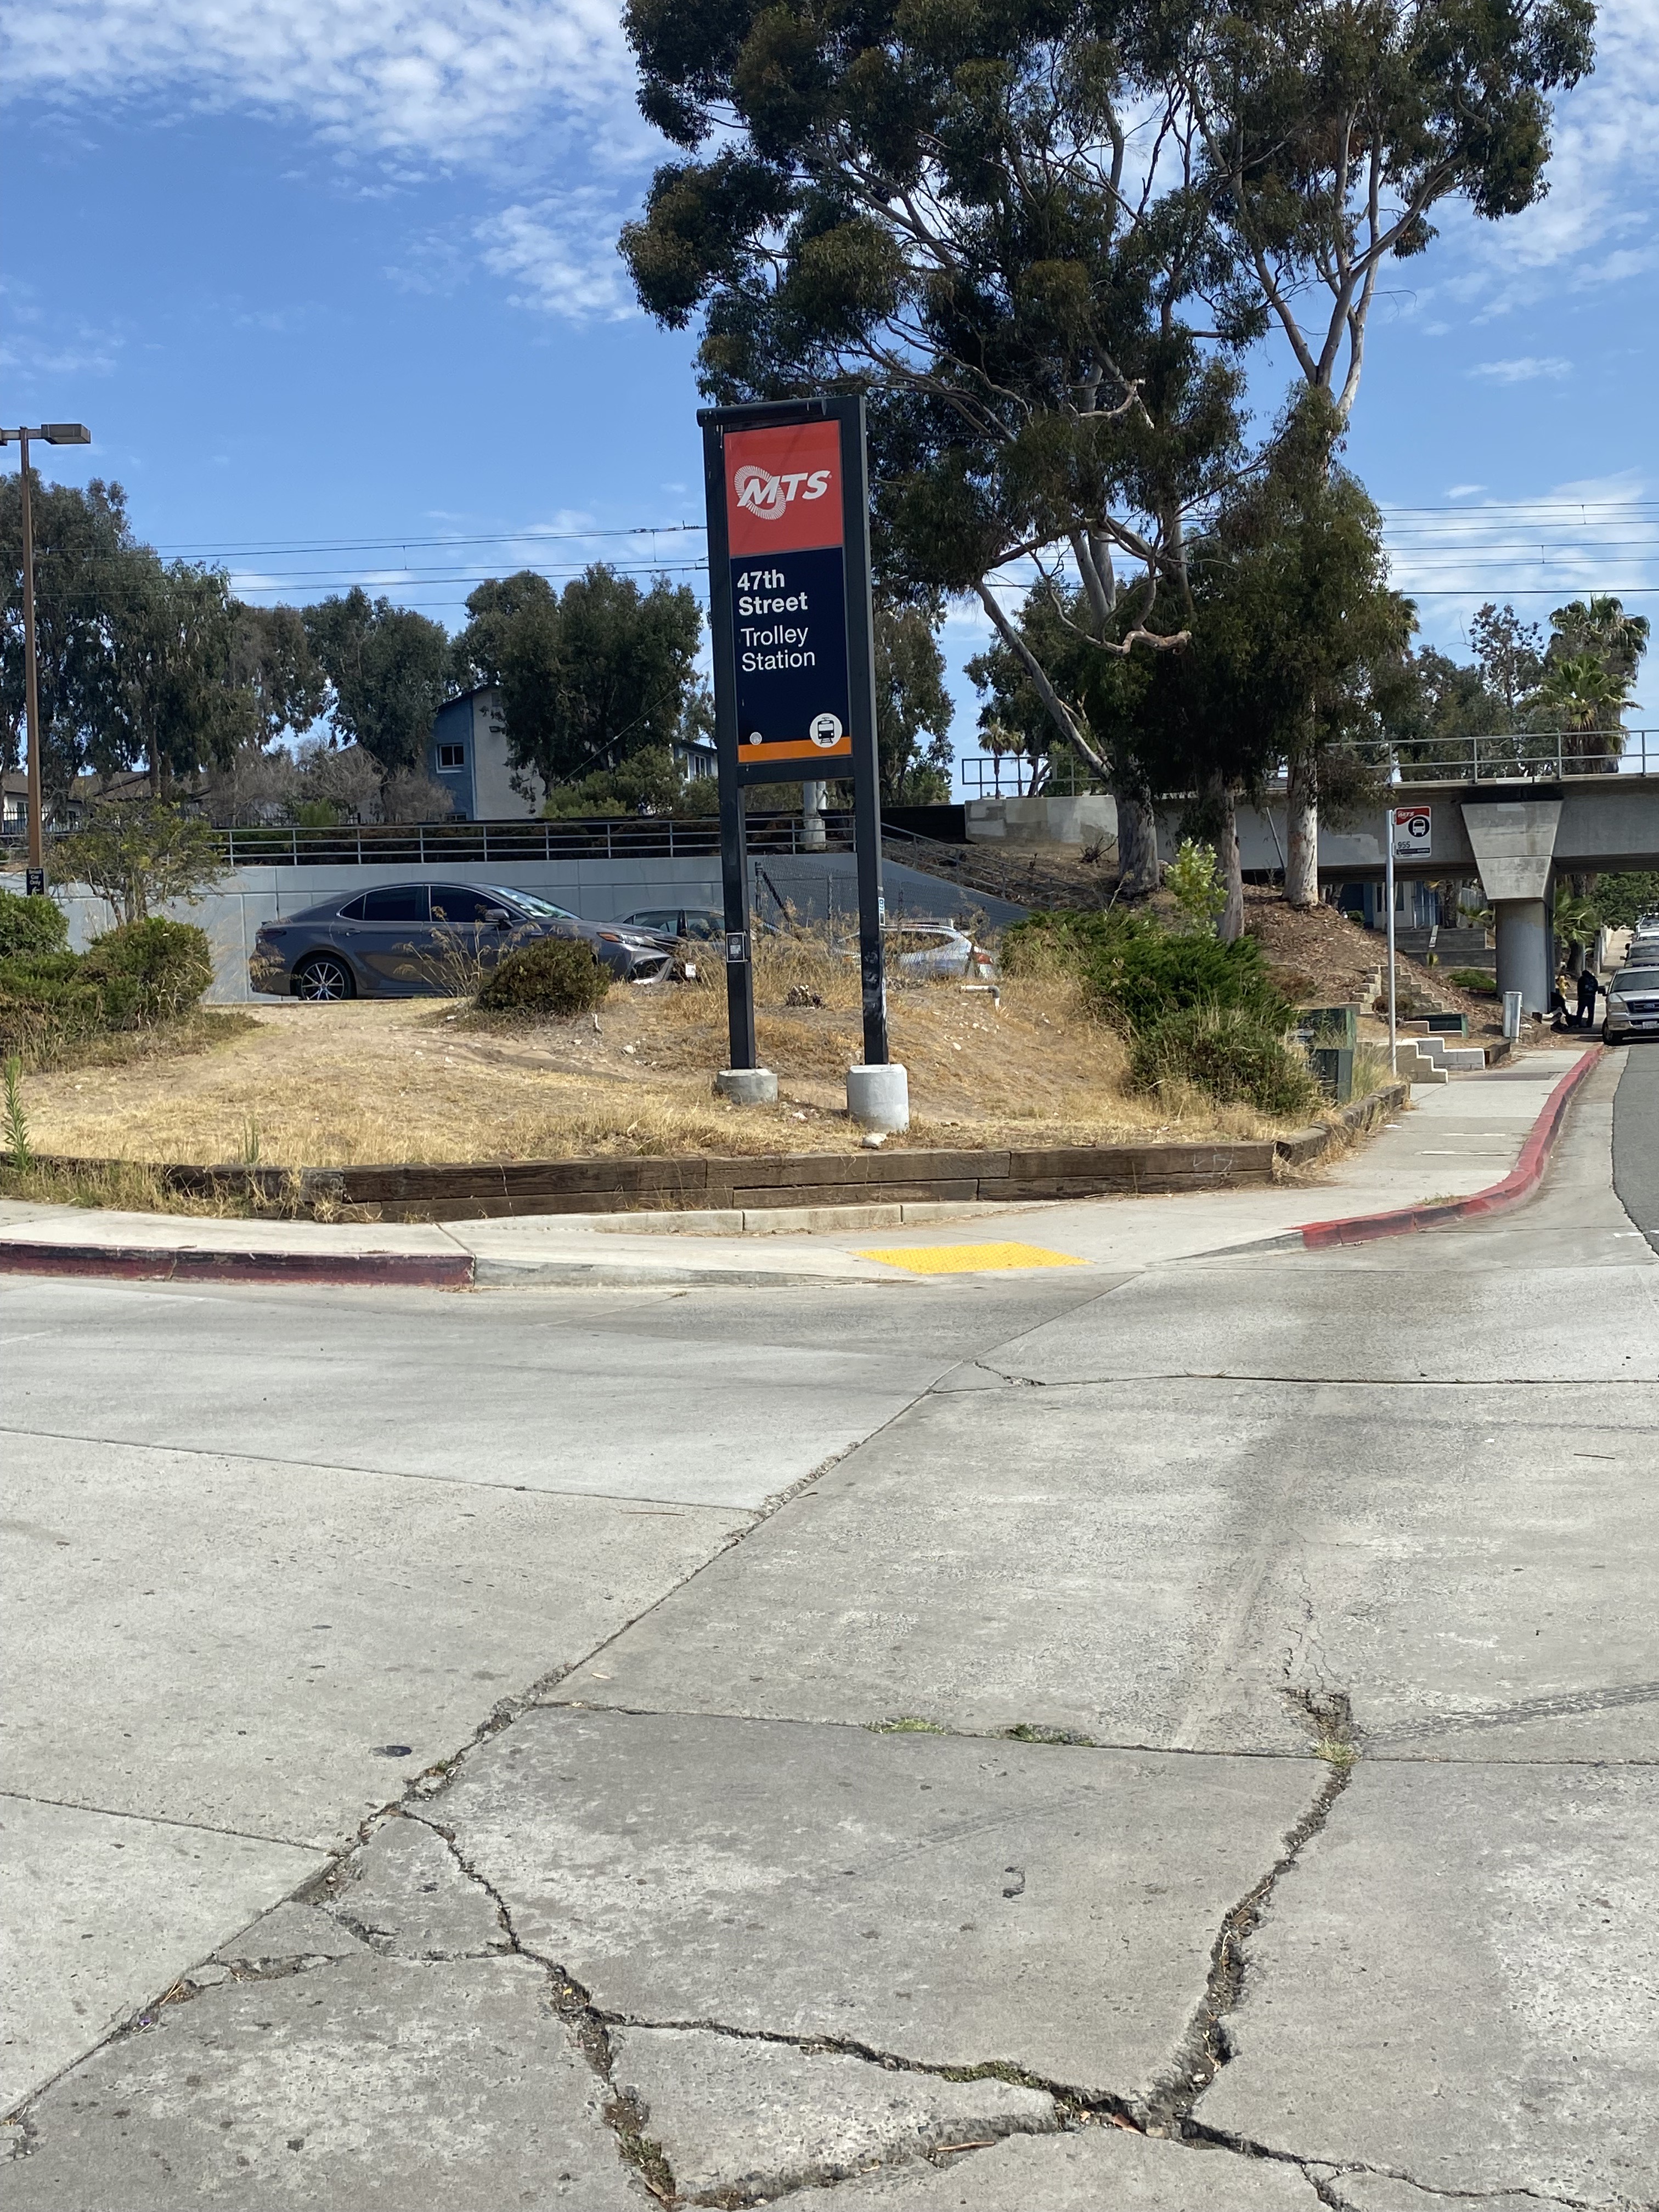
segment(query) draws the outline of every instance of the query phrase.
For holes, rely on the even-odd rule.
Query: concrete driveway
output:
[[[17,2109],[0,2205],[56,2208],[739,2204],[890,2212],[1173,2212],[1659,2203],[1650,1928],[1659,1911],[1659,1523],[1653,1438],[1659,1387],[1659,1055],[1630,1054],[1591,1077],[1541,1196],[1488,1224],[1329,1254],[1260,1253],[1042,1272],[670,1292],[199,1291],[52,1281],[0,1285],[8,1372],[12,1984],[3,2078]]]

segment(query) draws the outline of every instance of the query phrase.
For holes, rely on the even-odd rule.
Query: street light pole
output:
[[[25,666],[25,730],[27,753],[27,855],[25,891],[29,895],[44,895],[46,885],[44,858],[43,792],[34,583],[34,561],[28,442],[32,436],[51,444],[90,444],[90,433],[83,424],[55,423],[0,431],[0,446],[16,441],[21,447],[21,521]]]
[[[41,758],[34,586],[34,565],[27,431],[20,428],[23,610],[25,657],[25,720],[27,827],[27,894],[37,895],[45,893]]]

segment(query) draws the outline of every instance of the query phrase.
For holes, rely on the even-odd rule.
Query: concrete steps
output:
[[[1396,1073],[1415,1083],[1431,1085],[1448,1083],[1452,1073],[1469,1073],[1485,1071],[1486,1058],[1483,1047],[1450,1044],[1443,1036],[1430,1035],[1399,1038],[1396,1056]]]

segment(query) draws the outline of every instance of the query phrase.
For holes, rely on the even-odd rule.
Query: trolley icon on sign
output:
[[[825,750],[831,749],[839,743],[843,734],[843,726],[839,718],[832,713],[825,712],[814,716],[809,726],[809,736],[814,745]]]
[[[1394,808],[1391,811],[1392,848],[1395,860],[1426,860],[1431,857],[1431,806],[1424,805]]]

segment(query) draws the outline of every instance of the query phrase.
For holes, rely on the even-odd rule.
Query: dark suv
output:
[[[531,894],[500,886],[423,884],[386,885],[328,901],[259,928],[250,959],[250,981],[254,992],[334,1001],[361,996],[463,995],[506,953],[548,935],[581,937],[621,981],[654,982],[673,968],[674,947],[659,935],[623,925],[593,924]]]

